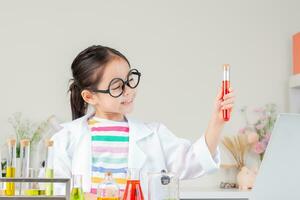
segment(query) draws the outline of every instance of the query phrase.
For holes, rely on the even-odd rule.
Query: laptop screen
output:
[[[271,200],[294,199],[292,200],[300,199],[300,114],[279,114],[275,123],[270,141],[256,179],[253,190],[250,196],[250,200]]]

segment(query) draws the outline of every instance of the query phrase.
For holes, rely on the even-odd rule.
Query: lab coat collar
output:
[[[130,133],[130,139],[136,142],[145,138],[146,137],[147,137],[153,133],[154,132],[150,129],[143,123],[126,116],[126,118],[128,122]],[[87,120],[94,115],[94,113],[90,113],[85,115],[77,120],[81,120],[81,126],[83,127],[87,127]]]

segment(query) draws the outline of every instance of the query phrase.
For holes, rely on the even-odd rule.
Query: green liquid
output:
[[[53,183],[46,183],[46,189],[45,194],[48,196],[52,196],[54,193],[53,187]],[[52,178],[53,180],[54,176],[54,170],[52,169],[46,168],[46,174],[45,172],[46,178]]]
[[[73,188],[71,192],[70,200],[84,200],[84,194],[81,188]]]
[[[11,182],[7,182],[6,184],[6,188],[5,193],[7,196],[14,196],[15,194],[15,183]],[[14,178],[15,176],[15,171],[16,171],[14,167],[7,167],[6,172],[6,178]]]
[[[46,195],[45,190],[33,189],[27,189],[29,190],[25,190],[25,195],[28,196],[34,196],[45,195],[45,193]]]

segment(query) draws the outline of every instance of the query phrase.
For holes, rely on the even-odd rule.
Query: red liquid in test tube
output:
[[[222,90],[222,100],[225,100],[223,99],[224,95],[225,95],[229,93],[230,83],[230,68],[229,64],[224,64],[223,67],[223,73]],[[230,110],[228,109],[224,109],[223,112],[223,117],[224,121],[229,121],[230,119]]]

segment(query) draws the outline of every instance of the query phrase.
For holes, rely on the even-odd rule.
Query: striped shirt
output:
[[[112,172],[114,179],[119,186],[119,187],[122,194],[124,190],[126,185],[126,175],[128,164],[128,155],[129,133],[129,129],[128,122],[121,122],[98,118],[94,116],[88,120],[88,123],[91,134],[92,160],[92,181],[91,193],[96,194],[98,186],[104,179],[105,172]]]

